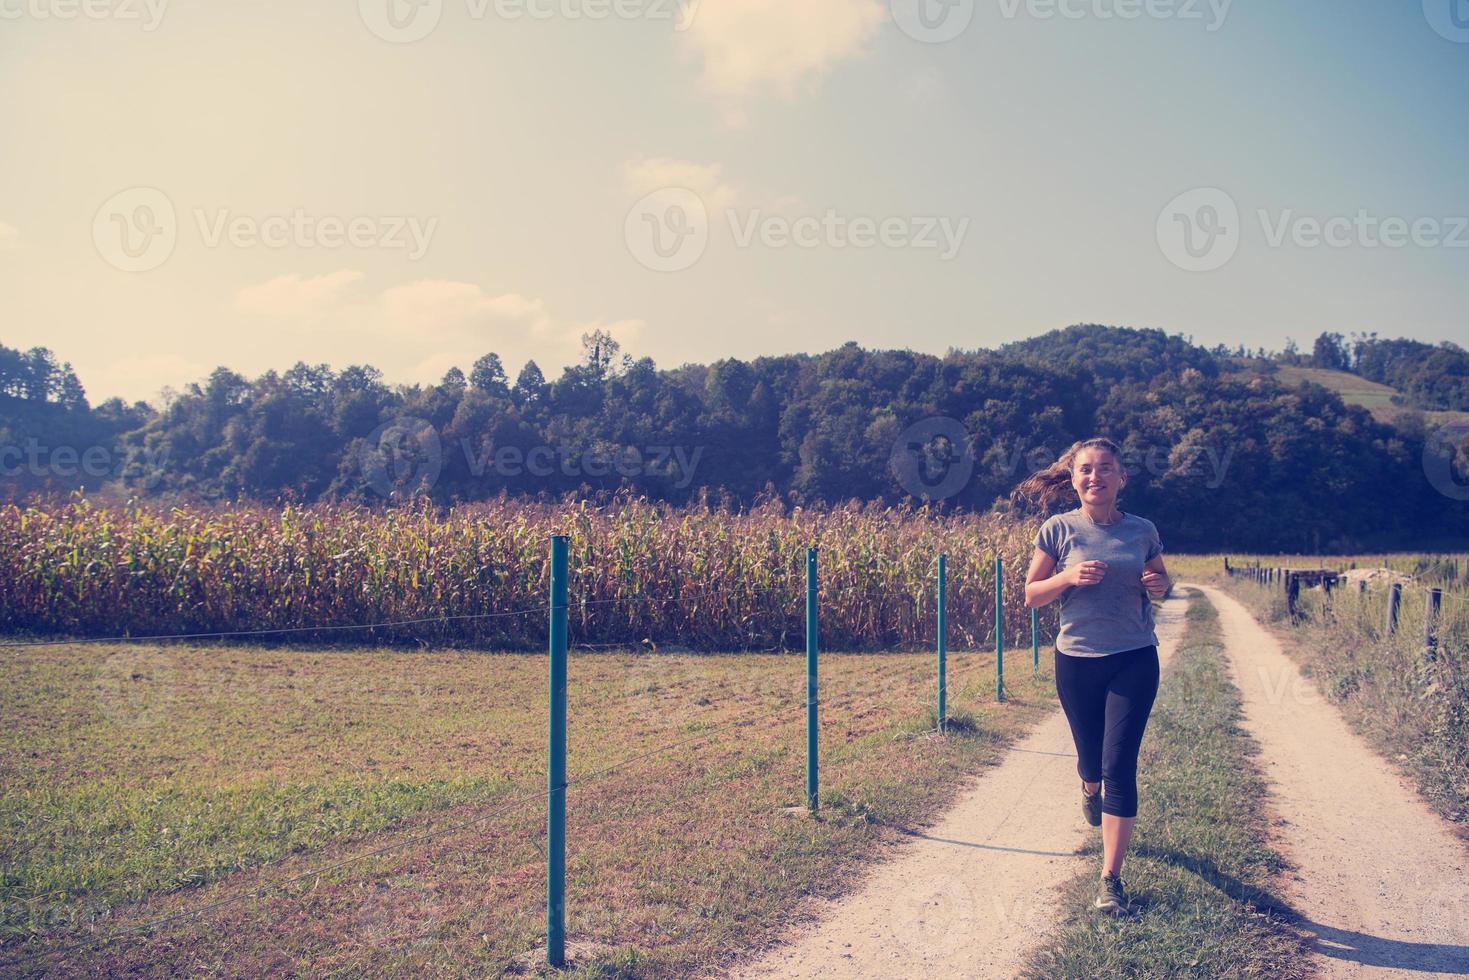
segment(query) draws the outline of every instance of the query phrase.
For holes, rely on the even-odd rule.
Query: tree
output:
[[[544,398],[546,390],[546,384],[543,373],[534,360],[528,360],[520,372],[512,390],[512,395],[517,405],[535,404]]]
[[[447,370],[440,382],[440,387],[456,396],[462,395],[465,390],[467,382],[463,371],[456,366]]]
[[[474,363],[468,381],[474,388],[492,395],[503,397],[509,393],[506,373],[498,354],[492,352],[482,356]]]
[[[582,336],[583,359],[582,364],[588,380],[594,383],[600,383],[619,371],[625,369],[632,361],[626,354],[620,360],[621,345],[610,333],[599,328]]]
[[[1312,363],[1314,367],[1343,371],[1350,370],[1350,360],[1342,333],[1323,332],[1316,339],[1313,346]]]

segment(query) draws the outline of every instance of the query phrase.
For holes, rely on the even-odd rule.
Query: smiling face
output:
[[[1114,454],[1105,448],[1097,447],[1085,447],[1077,454],[1072,463],[1072,484],[1081,502],[1105,508],[1111,506],[1126,481],[1125,474]]]

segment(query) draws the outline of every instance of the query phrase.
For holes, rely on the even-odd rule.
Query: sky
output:
[[[1079,322],[1158,328],[1208,346],[1307,347],[1322,330],[1469,342],[1469,0],[253,0],[247,4],[149,0],[0,0],[0,296],[0,344],[48,347],[75,368],[91,399],[154,399],[223,365],[250,377],[297,363],[375,364],[389,382],[431,382],[493,350],[513,376],[531,358],[551,375],[578,358],[582,334],[600,328],[660,366],[835,348],[845,342],[932,352],[989,347]]]

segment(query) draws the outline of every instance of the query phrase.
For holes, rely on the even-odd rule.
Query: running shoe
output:
[[[1101,826],[1101,793],[1100,789],[1095,793],[1087,793],[1083,787],[1082,811],[1087,822],[1092,826],[1097,827]]]
[[[1130,914],[1130,904],[1121,878],[1117,875],[1107,874],[1102,877],[1097,897],[1094,903],[1094,908],[1104,913],[1115,916],[1122,916]]]

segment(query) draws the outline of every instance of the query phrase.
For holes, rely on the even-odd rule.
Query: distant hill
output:
[[[931,503],[946,508],[1010,511],[1009,491],[1081,438],[1104,434],[1122,445],[1128,474],[1123,506],[1156,520],[1169,550],[1333,551],[1448,547],[1450,540],[1469,541],[1469,509],[1446,480],[1469,487],[1469,450],[1448,464],[1428,459],[1433,420],[1469,413],[1418,412],[1397,404],[1458,397],[1457,348],[1367,339],[1349,351],[1336,334],[1323,334],[1312,353],[1208,349],[1160,330],[1081,323],[993,349],[951,350],[941,356],[907,350],[868,350],[851,341],[830,351],[658,368],[651,358],[632,358],[600,330],[584,338],[584,359],[550,379],[529,361],[512,382],[494,352],[448,372],[437,384],[392,385],[371,365],[296,365],[251,379],[219,367],[159,409],[111,402],[91,409],[73,376],[46,351],[10,352],[0,360],[0,499],[75,487],[166,501],[349,501],[373,504],[421,492],[440,505],[493,498],[546,499],[628,492],[676,504],[706,500],[745,505],[772,498],[800,505]],[[1412,380],[1411,392],[1351,373],[1362,353],[1374,369]],[[78,457],[105,463],[78,477]]]

